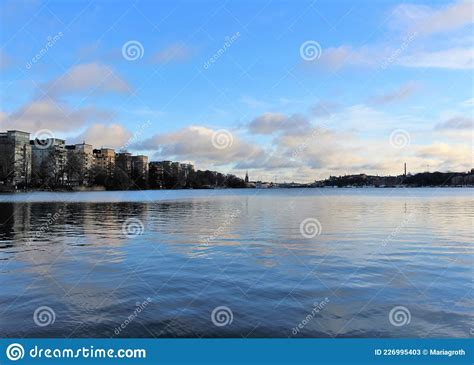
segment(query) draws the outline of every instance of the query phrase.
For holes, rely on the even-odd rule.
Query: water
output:
[[[473,241],[473,191],[468,189],[274,189],[270,190],[222,190],[66,193],[43,193],[0,195],[0,276],[0,337],[392,337],[470,337],[474,323],[472,295]],[[308,226],[303,236],[299,226],[307,218],[318,219]],[[225,310],[212,320],[213,309],[223,306]]]

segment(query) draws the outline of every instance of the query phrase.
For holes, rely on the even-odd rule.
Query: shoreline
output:
[[[229,188],[225,187],[209,188],[177,189],[138,189],[120,190],[94,189],[89,189],[71,190],[67,189],[49,190],[38,189],[22,190],[6,190],[0,191],[0,195],[20,194],[37,193],[84,193],[99,192],[129,192],[152,191],[190,191],[195,190],[199,191],[210,190],[283,190],[306,189],[326,189],[330,190],[347,189],[404,189],[408,188],[413,189],[432,188],[455,189],[469,189],[474,188],[474,185],[464,185],[460,186],[442,185],[416,186],[307,186],[301,185],[303,186],[287,186],[263,188],[247,187],[249,188]]]

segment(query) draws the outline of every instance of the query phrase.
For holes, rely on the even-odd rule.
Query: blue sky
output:
[[[132,152],[148,154],[153,160],[168,159],[193,162],[199,168],[210,168],[242,174],[248,169],[253,178],[305,181],[337,174],[364,172],[383,174],[401,172],[403,162],[408,161],[409,171],[437,170],[464,170],[472,168],[473,82],[473,3],[469,1],[400,3],[395,1],[113,1],[7,1],[0,4],[1,84],[0,129],[21,129],[36,134],[57,136],[72,142],[86,141],[98,147],[126,148]],[[124,46],[129,42],[138,47],[138,58],[129,57]]]

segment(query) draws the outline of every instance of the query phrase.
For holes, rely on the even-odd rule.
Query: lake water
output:
[[[307,189],[164,191],[67,193],[40,193],[0,195],[0,337],[472,337],[474,324],[473,305],[473,189]]]

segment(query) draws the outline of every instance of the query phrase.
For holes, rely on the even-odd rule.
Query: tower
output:
[[[245,183],[248,183],[249,181],[248,172],[247,170],[245,177]]]

